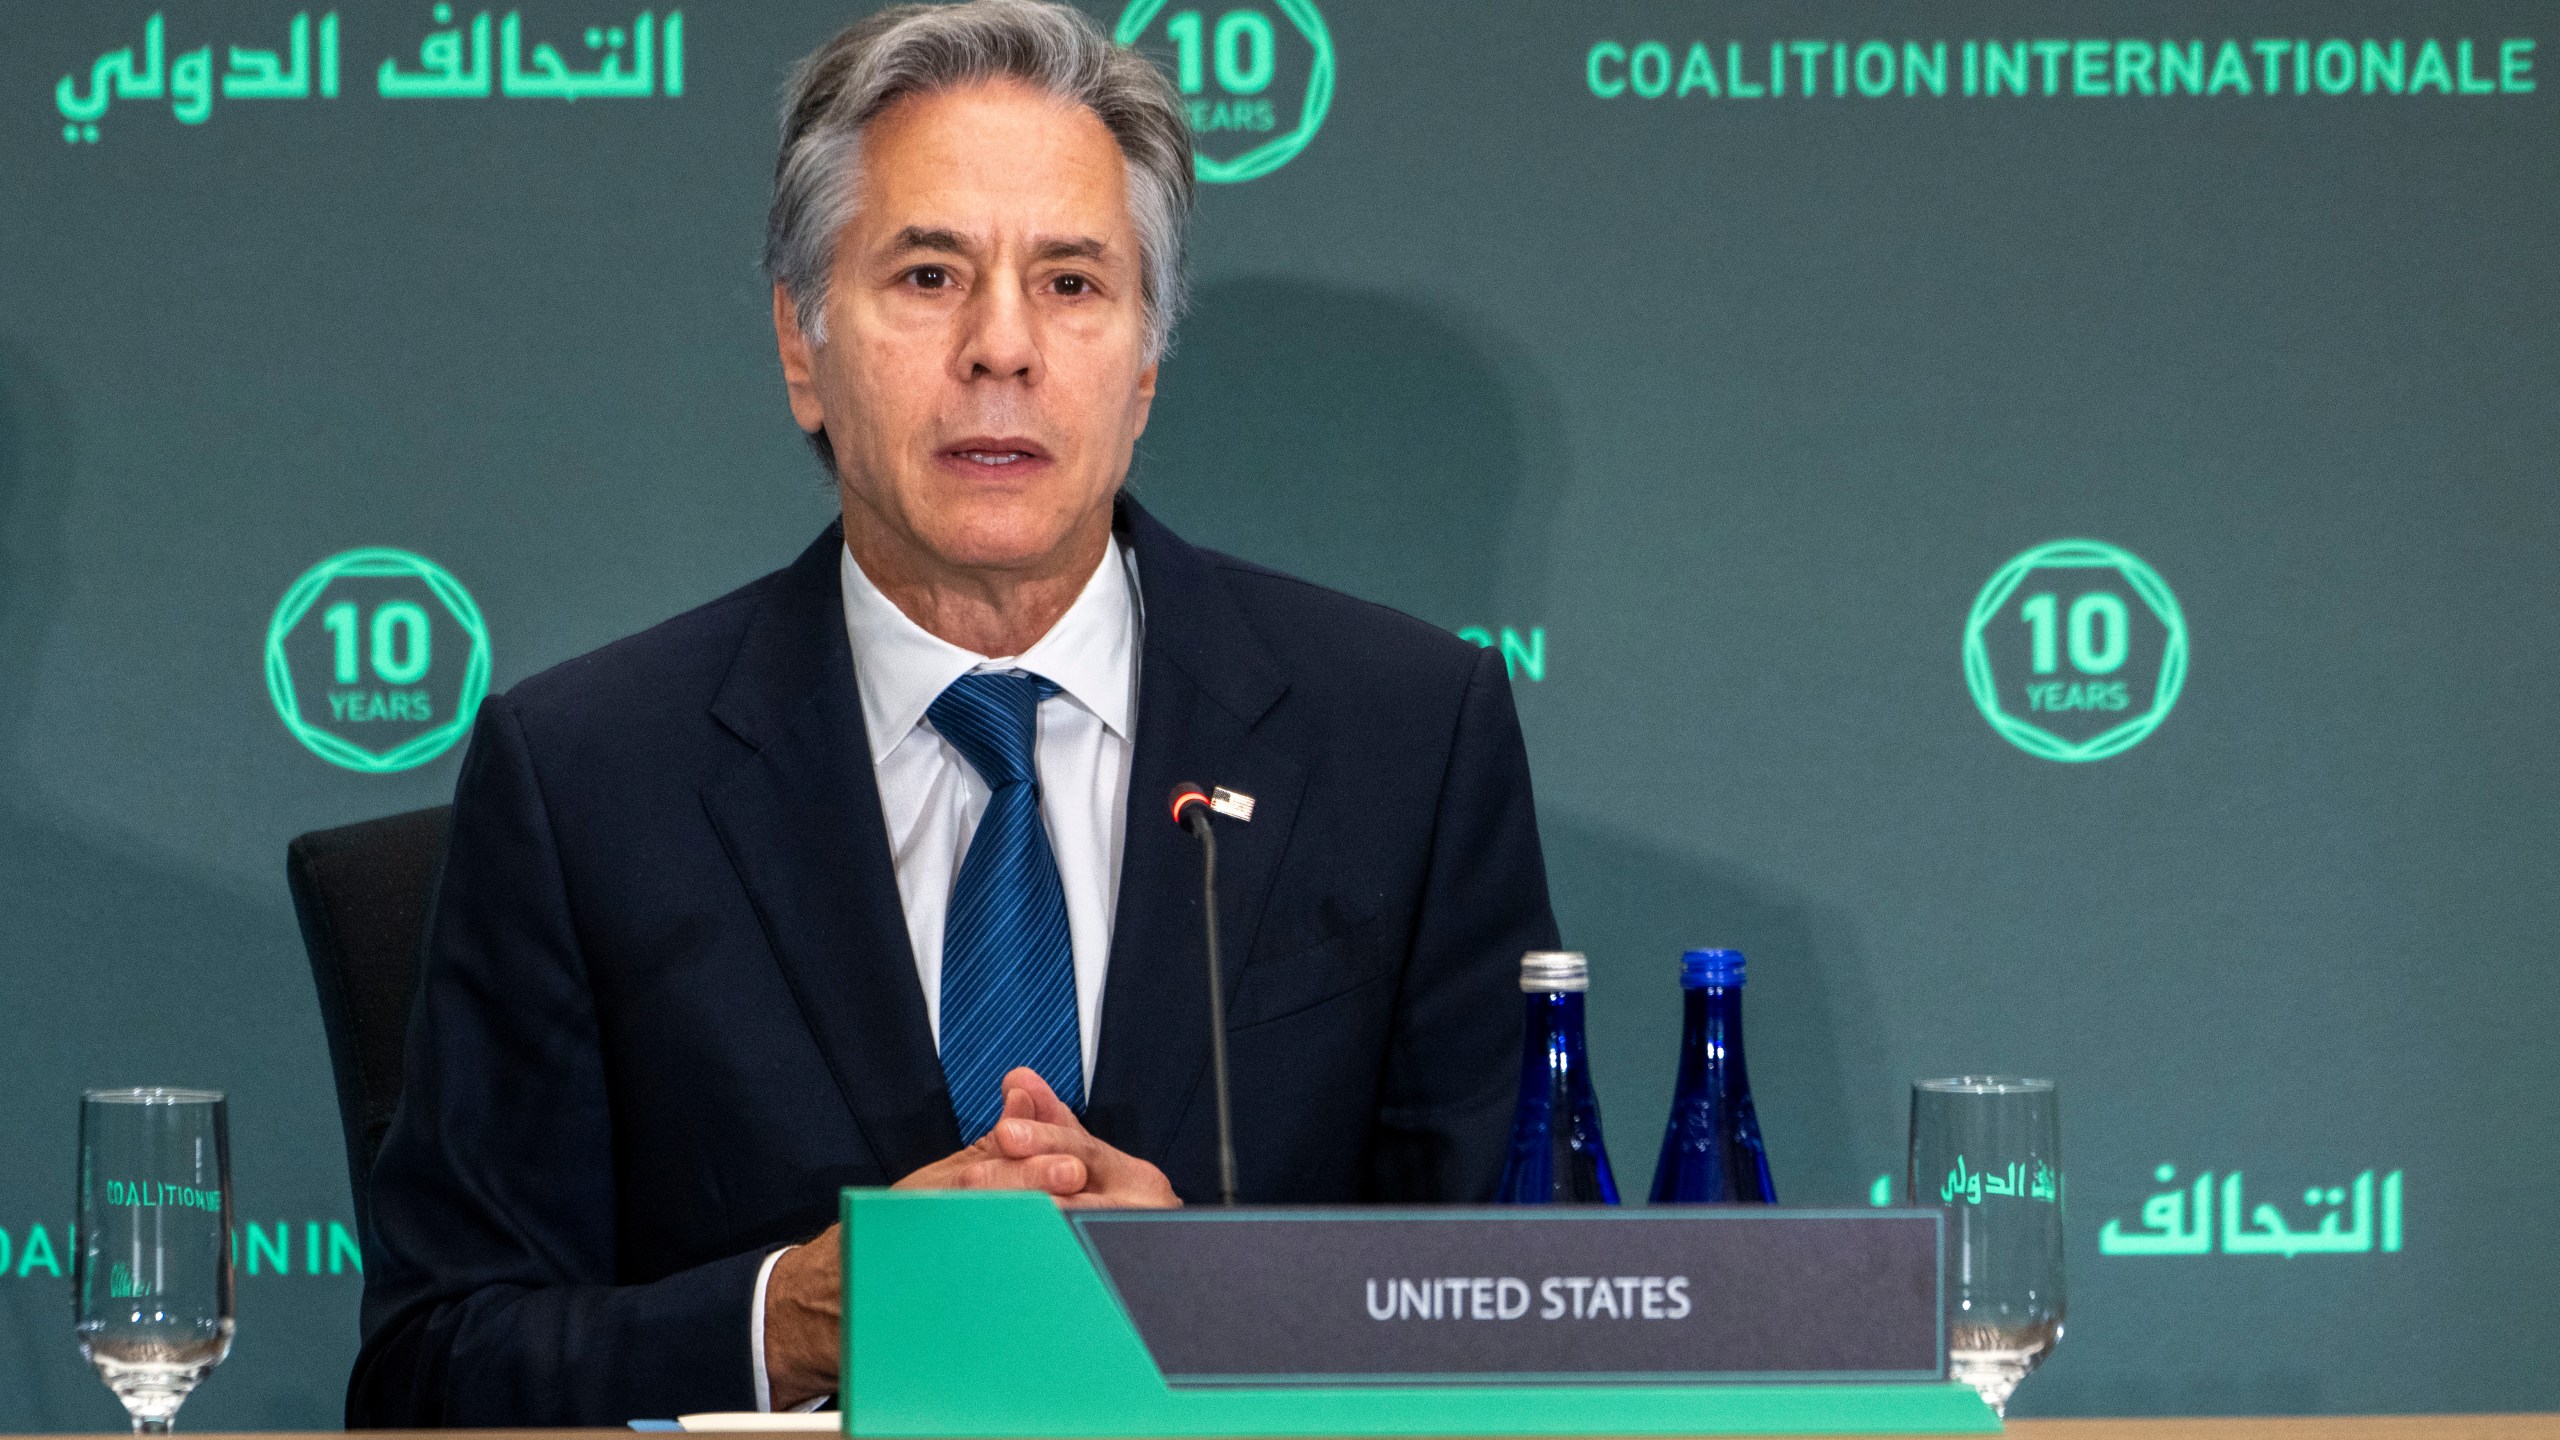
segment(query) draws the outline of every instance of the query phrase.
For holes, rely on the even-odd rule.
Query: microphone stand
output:
[[[1228,1059],[1216,893],[1216,843],[1205,796],[1200,804],[1185,806],[1181,824],[1200,841],[1203,857],[1203,901],[1211,1039],[1211,1063],[1214,1089],[1221,1205],[1232,1207],[1236,1204],[1236,1163],[1233,1141]]]

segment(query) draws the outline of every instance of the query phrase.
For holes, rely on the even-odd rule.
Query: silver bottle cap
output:
[[[1521,962],[1520,989],[1527,993],[1583,992],[1588,989],[1588,964],[1584,953],[1565,951],[1539,952],[1525,952]]]

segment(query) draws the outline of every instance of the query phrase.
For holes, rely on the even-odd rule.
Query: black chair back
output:
[[[317,989],[335,1079],[359,1233],[369,1235],[368,1175],[399,1098],[405,1041],[420,970],[426,927],[446,848],[452,807],[441,806],[301,835],[287,846],[288,880]]]

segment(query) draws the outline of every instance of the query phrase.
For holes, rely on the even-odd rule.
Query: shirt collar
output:
[[[845,549],[840,552],[840,589],[873,764],[885,758],[922,721],[928,708],[952,682],[969,672],[1023,670],[1046,677],[1125,741],[1133,739],[1134,666],[1139,615],[1136,586],[1117,534],[1073,604],[1041,639],[1018,657],[987,658],[935,636],[913,621],[880,591]]]

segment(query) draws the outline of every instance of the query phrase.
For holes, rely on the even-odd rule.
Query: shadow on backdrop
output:
[[[1536,368],[1424,303],[1267,277],[1217,283],[1201,293],[1162,372],[1160,392],[1132,469],[1131,491],[1187,538],[1450,627],[1534,623],[1542,594],[1546,541],[1563,478],[1553,398]]]
[[[1441,311],[1409,298],[1258,277],[1208,286],[1182,332],[1133,471],[1132,490],[1187,537],[1451,627],[1541,623],[1548,544],[1566,475],[1553,397],[1536,366]],[[1676,958],[1688,944],[1730,944],[1751,956],[1748,1045],[1782,1197],[1795,1202],[1864,1200],[1867,1182],[1899,1151],[1899,1078],[1869,1073],[1881,1039],[1852,924],[1736,865],[1694,860],[1567,818],[1550,802],[1541,822],[1553,895],[1568,944],[1590,952],[1594,969],[1591,1024],[1606,1127],[1623,1188],[1646,1191],[1667,1109],[1681,1021]]]
[[[73,583],[63,533],[75,468],[69,406],[57,381],[22,352],[0,345],[0,960],[0,1080],[13,1100],[0,1114],[0,1224],[11,1239],[0,1290],[0,1430],[109,1429],[122,1412],[73,1345],[68,1276],[79,1091],[85,1087],[167,1085],[223,1087],[244,1037],[275,1032],[272,998],[231,982],[229,961],[267,943],[275,928],[235,899],[131,848],[41,808],[45,788],[24,770],[23,741],[47,632]],[[226,1394],[219,1371],[185,1412],[188,1419],[240,1428],[334,1423],[306,1394]],[[42,1224],[54,1265],[39,1260],[31,1240]],[[235,1173],[235,1185],[255,1202],[256,1178]],[[244,1344],[253,1331],[244,1306]]]

